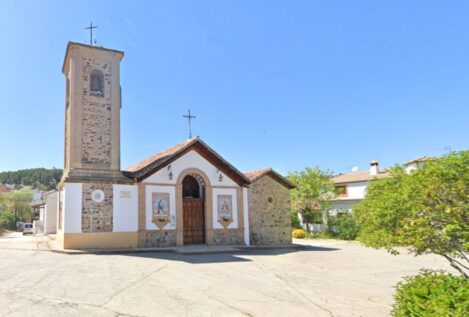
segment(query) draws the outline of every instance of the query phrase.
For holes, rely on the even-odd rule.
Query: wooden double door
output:
[[[194,244],[205,244],[205,203],[204,199],[199,199],[192,198],[188,199],[183,199],[183,245]]]

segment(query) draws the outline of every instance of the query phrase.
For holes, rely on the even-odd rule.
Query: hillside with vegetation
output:
[[[44,190],[50,190],[55,189],[62,176],[62,169],[58,169],[54,168],[50,169],[42,168],[34,168],[32,169],[25,169],[16,171],[12,171],[0,172],[0,184],[12,184],[25,186],[29,186],[33,188]]]

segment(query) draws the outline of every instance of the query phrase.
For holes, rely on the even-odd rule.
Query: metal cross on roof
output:
[[[90,31],[90,44],[92,47],[93,43],[93,29],[97,28],[99,26],[93,26],[92,22],[90,22],[90,26],[85,28],[85,29],[89,29]]]
[[[191,120],[196,118],[196,116],[194,116],[191,114],[191,110],[189,109],[188,108],[188,113],[187,115],[183,115],[183,117],[188,119],[189,129],[189,138],[192,138],[191,124]]]

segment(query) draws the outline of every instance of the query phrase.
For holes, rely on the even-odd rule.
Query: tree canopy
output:
[[[446,258],[454,268],[467,278],[469,273],[469,260],[467,256],[469,248],[469,151],[453,152],[439,159],[427,162],[425,166],[407,174],[402,166],[397,166],[390,171],[391,177],[381,179],[372,182],[369,187],[365,199],[354,208],[354,216],[361,228],[359,240],[369,246],[376,248],[384,248],[393,253],[397,253],[396,246],[408,246],[412,252],[418,255],[428,253],[438,254]]]
[[[312,168],[307,167],[304,171],[290,173],[288,177],[290,181],[291,181],[297,185],[297,187],[291,191],[292,207],[295,211],[301,211],[304,220],[307,224],[317,217],[322,218],[322,211],[328,209],[330,205],[330,200],[334,194],[334,185],[330,179],[331,175],[328,171],[324,171],[316,167]],[[309,229],[307,225],[307,230]]]
[[[50,190],[55,189],[62,176],[62,169],[58,169],[54,168],[50,169],[42,168],[34,168],[32,169],[26,169],[15,171],[0,172],[0,183],[7,184],[13,184],[27,186],[43,190]]]
[[[0,226],[3,226],[13,228],[18,221],[31,221],[32,217],[31,210],[31,203],[33,196],[31,189],[28,187],[19,190],[15,190],[7,193],[0,194]]]

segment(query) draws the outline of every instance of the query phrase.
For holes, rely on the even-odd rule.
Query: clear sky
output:
[[[37,167],[63,167],[64,81],[61,69],[67,41],[87,42],[90,35],[84,29],[91,21],[99,27],[95,32],[98,45],[125,51],[121,67],[123,102],[121,117],[121,154],[122,168],[188,138],[187,123],[182,116],[190,106],[196,116],[193,131],[242,171],[271,166],[283,173],[314,165],[336,172],[349,171],[354,164],[365,170],[372,159],[379,159],[383,167],[425,155],[443,155],[448,147],[456,150],[469,149],[469,1],[331,1],[36,1],[0,0],[0,148],[0,171]]]

